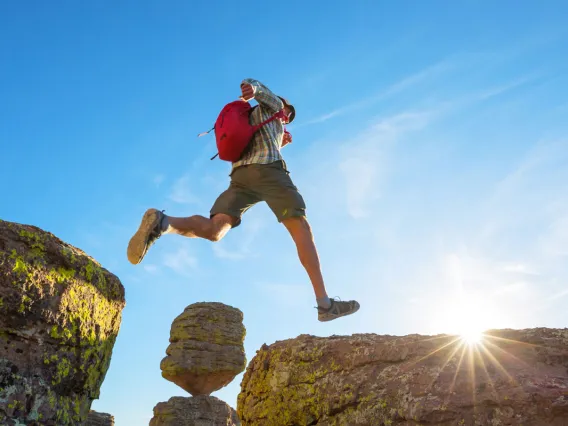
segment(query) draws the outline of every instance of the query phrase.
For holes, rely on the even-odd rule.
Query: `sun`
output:
[[[469,297],[455,298],[441,301],[437,314],[435,318],[438,329],[446,333],[459,337],[464,344],[471,346],[479,345],[483,344],[484,336],[484,331],[494,328],[495,323],[497,323],[498,316],[491,304],[470,295]]]
[[[470,312],[464,312],[461,316],[457,317],[455,322],[456,328],[456,334],[458,334],[463,342],[471,346],[481,344],[483,340],[484,334],[486,328],[482,319]]]
[[[471,328],[471,329],[461,332],[460,335],[462,340],[469,345],[475,345],[480,344],[483,340],[483,335],[484,337],[483,331],[479,329]]]

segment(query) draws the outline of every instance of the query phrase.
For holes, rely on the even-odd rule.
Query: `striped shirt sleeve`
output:
[[[272,111],[277,112],[281,110],[284,106],[284,105],[280,98],[277,96],[264,85],[257,80],[251,78],[247,78],[243,80],[242,84],[252,84],[254,91],[254,99],[262,106]]]

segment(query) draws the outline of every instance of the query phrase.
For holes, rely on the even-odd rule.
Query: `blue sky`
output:
[[[247,332],[245,347],[249,361],[260,346],[306,333],[321,336],[369,332],[378,334],[459,333],[472,328],[566,327],[568,294],[568,9],[565,2],[462,1],[400,2],[218,2],[214,9],[210,2],[35,2],[3,2],[0,6],[0,104],[1,180],[5,182],[0,205],[1,219],[39,226],[89,253],[120,278],[126,289],[127,304],[110,369],[93,409],[114,414],[117,426],[148,424],[155,404],[185,392],[161,377],[159,362],[165,355],[171,321],[191,302],[219,301],[242,309]],[[159,240],[139,267],[127,263],[126,246],[146,207],[156,207],[176,216],[207,213],[218,194],[228,186],[228,163],[208,160],[216,152],[212,136],[197,139],[196,134],[210,128],[222,106],[240,95],[239,84],[245,76],[258,79],[295,103],[297,118],[289,128],[295,141],[283,151],[293,179],[305,198],[330,296],[360,300],[362,309],[355,315],[325,324],[318,322],[311,288],[289,236],[264,204],[247,212],[242,225],[217,244],[168,235]],[[215,395],[235,407],[242,374]]]

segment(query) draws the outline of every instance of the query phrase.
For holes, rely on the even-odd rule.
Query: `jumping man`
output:
[[[284,124],[293,122],[295,115],[295,108],[287,100],[272,93],[266,86],[254,79],[244,79],[241,84],[242,98],[247,101],[254,98],[259,105],[253,108],[250,117],[250,124],[255,125],[262,122],[283,109],[287,118],[283,120],[277,119],[260,128],[256,133],[240,159],[232,164],[229,187],[216,200],[210,212],[209,218],[197,215],[186,217],[171,217],[156,209],[149,209],[144,213],[139,228],[130,240],[127,251],[127,257],[132,264],[139,264],[152,244],[164,233],[173,233],[192,238],[203,238],[215,242],[221,240],[229,230],[240,225],[243,214],[251,207],[259,202],[266,202],[275,215],[278,221],[286,227],[296,245],[299,258],[311,281],[316,297],[319,321],[328,321],[357,312],[360,306],[357,301],[342,301],[329,298],[325,286],[318,255],[311,229],[306,217],[306,205],[297,188],[293,183],[280,152],[281,148],[292,142],[292,137],[284,128]]]

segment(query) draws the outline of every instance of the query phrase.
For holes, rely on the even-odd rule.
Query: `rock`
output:
[[[158,403],[154,408],[154,416],[150,422],[150,426],[210,426],[220,425],[224,426],[241,425],[236,412],[224,402],[208,395],[228,384],[246,368],[246,359],[243,345],[245,334],[242,311],[220,303],[196,303],[189,306],[173,321],[170,332],[170,344],[166,350],[167,356],[161,361],[162,376],[175,383],[195,396],[190,398],[173,397],[167,402]]]
[[[246,368],[246,358],[243,344],[245,335],[242,312],[235,308],[219,303],[196,303],[189,306],[172,323],[170,334],[170,344],[166,351],[168,356],[163,359],[160,365],[163,377],[173,382],[194,396],[201,395],[207,395],[227,385]]]
[[[182,397],[173,397],[167,402],[158,403],[154,408],[154,415],[148,426],[239,426],[240,423],[236,414],[235,410],[224,402],[214,397],[202,395],[200,396],[186,398]]]
[[[568,425],[568,329],[540,329],[489,331],[481,344],[471,346],[453,336],[441,335],[432,337],[415,335],[396,337],[370,334],[321,338],[306,335],[260,348],[244,374],[236,412],[244,425],[415,425],[419,424],[472,425]]]
[[[92,401],[99,397],[99,390],[109,366],[114,343],[120,327],[122,310],[125,305],[124,289],[118,278],[103,268],[85,253],[36,227],[0,221],[0,424],[53,425],[78,425],[86,421]]]
[[[114,417],[109,414],[103,413],[99,413],[95,411],[91,410],[88,416],[85,426],[114,426]]]

